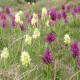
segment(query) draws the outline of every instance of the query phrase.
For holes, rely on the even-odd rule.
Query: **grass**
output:
[[[5,6],[13,6],[17,4],[17,1],[15,0],[0,0],[0,7]]]
[[[6,60],[1,60],[0,58],[0,79],[5,80],[79,80],[80,78],[80,72],[77,67],[77,59],[73,59],[71,55],[70,48],[70,47],[65,45],[63,39],[64,41],[64,36],[67,32],[70,35],[71,41],[77,40],[80,47],[80,41],[79,43],[80,37],[80,30],[79,26],[80,19],[76,19],[69,14],[68,13],[68,17],[69,23],[68,23],[65,25],[62,19],[60,22],[59,20],[57,24],[51,27],[49,26],[50,27],[45,26],[46,19],[47,20],[46,18],[45,21],[39,21],[38,27],[37,27],[40,31],[40,36],[37,40],[33,40],[33,42],[31,46],[27,45],[24,41],[25,39],[25,35],[27,34],[32,35],[34,31],[35,26],[34,28],[32,25],[28,28],[26,21],[26,19],[24,19],[25,27],[26,28],[25,31],[21,31],[17,25],[13,28],[10,23],[10,19],[8,18],[7,22],[7,26],[6,29],[2,28],[2,26],[0,26],[0,53],[4,47],[8,47],[9,51],[10,54],[8,59]],[[52,46],[52,51],[51,51],[54,57],[54,61],[49,65],[43,64],[41,56],[42,56],[46,47],[45,37],[51,30],[56,37],[56,39],[52,44],[52,45],[48,45],[48,49],[49,47],[51,50],[51,46]],[[20,58],[21,52],[25,50],[28,51],[29,54],[32,60],[29,67],[27,68],[21,65]],[[53,3],[47,2],[51,4],[46,6],[45,4],[47,4],[46,0],[45,0],[38,3],[36,3],[36,5],[30,7],[30,9],[31,13],[35,12],[37,13],[41,11],[42,7],[44,7],[44,4],[46,8],[50,7],[53,7]],[[15,4],[15,2],[11,3],[3,1],[2,0],[1,7],[5,2],[6,4],[4,5],[10,5],[10,6]],[[24,5],[23,8],[24,6],[23,10],[21,7],[21,5],[18,10],[21,8],[23,11],[28,10],[26,7],[28,5]],[[59,4],[56,6],[60,6]],[[60,11],[59,7],[57,7],[59,9]],[[56,3],[57,4],[57,1]],[[55,4],[54,5],[55,6]]]

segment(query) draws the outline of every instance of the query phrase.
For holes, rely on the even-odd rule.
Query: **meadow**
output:
[[[1,8],[0,9],[0,80],[80,80],[80,27],[80,1],[76,1],[74,0],[70,1],[66,0],[62,1],[63,0],[58,1],[52,0],[53,1],[47,0],[38,1],[40,2],[30,4],[30,3],[17,4],[14,0],[12,2],[8,2],[9,0],[3,1],[5,0],[2,0],[2,3],[0,3]]]

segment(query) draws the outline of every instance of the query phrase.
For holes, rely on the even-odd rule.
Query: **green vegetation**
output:
[[[75,58],[72,57],[70,49],[70,44],[75,41],[77,41],[79,45],[79,49],[80,47],[80,22],[79,13],[76,13],[76,14],[74,17],[70,12],[66,11],[68,18],[68,22],[64,23],[64,19],[63,18],[60,20],[57,19],[55,24],[51,26],[49,25],[48,27],[47,22],[48,21],[52,19],[48,16],[44,15],[43,19],[38,19],[38,20],[38,24],[29,24],[25,15],[25,14],[27,11],[30,17],[30,15],[32,16],[35,11],[36,14],[41,13],[43,7],[49,8],[53,8],[55,7],[57,8],[57,12],[59,11],[60,13],[61,9],[61,5],[64,3],[65,4],[67,5],[69,1],[66,3],[65,0],[62,4],[61,0],[60,2],[53,0],[52,1],[48,0],[43,0],[34,4],[34,5],[27,4],[27,2],[25,5],[23,0],[17,0],[21,2],[18,3],[24,3],[17,6],[18,10],[17,8],[16,10],[17,1],[11,0],[1,0],[0,4],[1,8],[3,6],[11,6],[12,11],[10,12],[15,15],[18,11],[22,10],[20,13],[21,20],[23,21],[23,25],[25,29],[21,31],[20,24],[21,23],[18,23],[13,27],[11,24],[11,19],[10,15],[6,14],[7,19],[5,20],[7,21],[6,28],[3,28],[2,24],[1,23],[1,17],[0,20],[0,79],[3,80],[80,80],[80,71],[78,68],[77,64],[78,60],[77,57]],[[42,57],[46,48],[49,48],[51,51],[52,56],[53,54],[53,61],[50,63],[52,64],[44,64]],[[29,63],[27,67],[21,64],[23,63],[20,61],[21,57],[21,55],[23,51],[27,51],[30,56],[31,60],[30,65]],[[50,44],[46,42],[46,35],[50,32],[52,32],[55,36],[55,41]],[[6,59],[1,59],[1,54],[4,47],[7,47],[9,52],[9,57]],[[71,43],[67,44],[65,44],[64,40],[64,36],[68,33],[71,41]],[[33,39],[33,34],[36,28],[39,30],[40,34],[40,36],[36,38],[38,39]],[[31,45],[30,45],[26,43],[25,42],[26,35],[30,35],[30,37],[32,37]],[[74,3],[74,1],[72,1],[73,3],[70,3],[70,4],[73,8]],[[75,5],[78,5],[79,3],[77,0]],[[29,0],[31,2],[36,0]],[[17,21],[19,22],[19,17],[18,15],[18,19]],[[38,35],[38,32],[36,32],[36,35]],[[37,20],[33,20],[36,21],[37,21]]]

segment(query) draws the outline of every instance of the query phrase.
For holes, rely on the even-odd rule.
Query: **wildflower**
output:
[[[51,31],[48,35],[47,33],[46,40],[46,42],[51,43],[55,40],[55,37],[53,33]]]
[[[42,8],[42,19],[46,14],[47,16],[47,12],[46,8]]]
[[[6,20],[6,15],[3,13],[1,13],[1,18],[2,20]]]
[[[23,24],[23,21],[21,20],[20,24]]]
[[[62,17],[60,11],[57,15],[57,17],[60,21],[61,17]]]
[[[32,5],[35,5],[34,1],[33,3],[32,1]]]
[[[16,23],[20,23],[21,22],[20,17],[21,16],[15,16],[15,19]]]
[[[71,12],[71,13],[74,17],[75,15],[75,13],[73,9]]]
[[[55,21],[51,20],[50,20],[46,22],[46,25],[49,26],[53,26],[55,23]]]
[[[50,15],[51,11],[51,9],[47,9],[47,15]]]
[[[16,17],[12,16],[11,21],[11,25],[14,27],[16,24],[15,18]]]
[[[6,24],[6,20],[3,20],[2,23],[3,28],[6,28],[7,22]]]
[[[56,21],[57,13],[56,14],[56,9],[52,9],[50,15],[51,19],[55,21]]]
[[[70,37],[67,33],[64,37],[64,43],[66,44],[70,44],[71,40],[70,41]]]
[[[66,17],[64,20],[65,25],[67,22],[68,24],[68,19]]]
[[[79,13],[80,11],[80,5],[77,7],[78,11]]]
[[[25,30],[25,29],[23,25],[21,23],[19,26],[22,32],[23,31]]]
[[[45,64],[49,64],[53,61],[53,57],[52,54],[51,54],[49,49],[46,49],[42,57],[43,61]]]
[[[33,13],[33,18],[37,18],[37,14],[35,13]]]
[[[35,29],[32,36],[34,38],[32,39],[37,39],[40,35],[40,33],[38,29],[36,27]]]
[[[64,19],[67,18],[67,15],[65,11],[62,11],[62,16]]]
[[[23,14],[23,11],[18,11],[20,12],[16,13],[16,16],[20,16],[20,18]]]
[[[10,15],[10,19],[11,17],[12,19],[16,17],[14,15],[10,13],[9,17]]]
[[[80,54],[78,57],[78,61],[77,65],[80,70]]]
[[[29,13],[27,11],[25,14],[26,18],[30,17],[29,16]]]
[[[51,25],[52,27],[55,23],[55,21],[51,20],[49,22],[50,27]]]
[[[38,19],[41,19],[42,18],[42,14],[40,13],[38,13]]]
[[[30,2],[28,2],[28,5],[30,5]]]
[[[69,12],[71,10],[71,6],[69,5],[66,7]]]
[[[65,5],[62,5],[62,10],[65,10]]]
[[[20,60],[23,66],[28,66],[30,64],[31,60],[30,56],[29,56],[28,52],[24,51],[23,51],[21,55],[21,59]]]
[[[75,6],[73,10],[75,14],[76,13],[78,12],[78,8],[76,7]]]
[[[15,20],[12,20],[11,25],[14,27],[16,24]]]
[[[49,21],[46,21],[46,26],[49,26]]]
[[[30,15],[27,19],[28,23],[31,23],[32,17]]]
[[[1,58],[7,59],[9,56],[9,52],[7,47],[4,47],[2,51],[1,52]]]
[[[38,19],[36,18],[32,18],[31,23],[33,25],[35,25],[38,21]]]
[[[21,17],[23,14],[22,10],[21,12],[20,10],[19,12],[15,14],[15,19],[16,23],[21,23]]]
[[[31,37],[28,35],[26,35],[25,42],[26,43],[30,45],[31,45],[31,43],[32,37]]]
[[[8,14],[10,14],[10,8],[8,6],[5,8],[5,12]]]
[[[70,46],[71,53],[74,58],[77,56],[78,56],[79,52],[78,44],[75,40],[75,42],[73,42]]]
[[[38,18],[36,14],[34,12],[33,17],[31,21],[32,25],[36,25],[37,21],[38,23]]]

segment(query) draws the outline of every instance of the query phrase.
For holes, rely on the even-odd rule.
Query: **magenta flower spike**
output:
[[[71,10],[71,6],[69,5],[66,7],[69,12]]]
[[[47,9],[47,15],[49,16],[51,12],[51,9]]]
[[[46,40],[46,42],[51,43],[55,40],[55,37],[53,33],[51,31],[48,35],[47,33]]]
[[[7,7],[5,7],[5,10],[6,14],[10,14],[10,9],[7,5]]]
[[[56,21],[57,15],[56,9],[52,9],[50,15],[50,16],[52,20]]]
[[[2,24],[3,28],[7,28],[6,27],[7,23],[6,25],[6,20],[2,20]]]
[[[77,7],[78,11],[79,13],[80,11],[80,5]]]
[[[53,61],[53,57],[52,54],[51,54],[49,49],[46,49],[42,57],[43,61],[45,64],[49,64]]]
[[[62,10],[65,10],[65,5],[62,5]]]
[[[76,7],[75,6],[73,10],[76,14],[78,12],[78,8]]]
[[[38,13],[38,19],[41,19],[42,18],[42,14],[40,13]]]
[[[70,48],[72,56],[72,57],[76,58],[75,57],[79,55],[79,51],[78,42],[74,41],[76,42],[71,43]]]
[[[60,11],[57,15],[57,19],[59,19],[60,21],[61,17],[62,17]]]
[[[17,24],[16,23],[15,19],[13,19],[11,20],[11,24],[13,27]]]
[[[65,11],[62,11],[62,16],[64,19],[67,18],[67,15]]]
[[[23,25],[22,24],[19,25],[21,30],[22,31],[26,30],[25,29]]]
[[[55,21],[51,20],[49,22],[49,26],[53,26],[55,23]]]
[[[28,23],[31,23],[32,17],[30,15],[27,19]]]
[[[2,20],[6,20],[6,15],[3,13],[1,13],[1,18]]]

